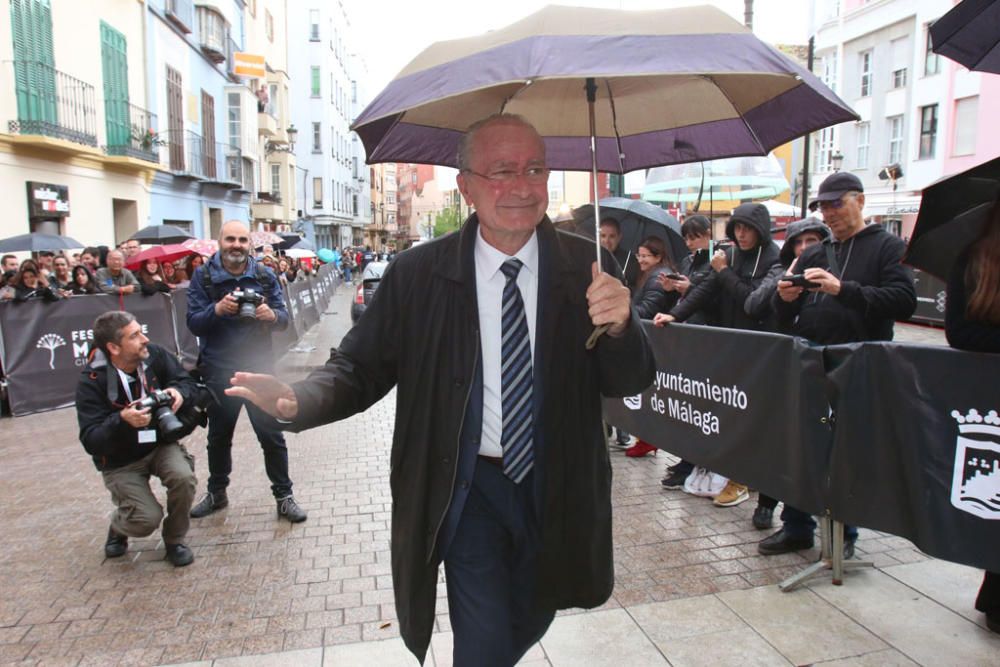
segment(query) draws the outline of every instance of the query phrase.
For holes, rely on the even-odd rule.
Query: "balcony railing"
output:
[[[11,134],[48,136],[90,146],[97,146],[97,123],[95,90],[93,86],[66,74],[44,63],[33,61],[16,60],[12,62],[14,89],[17,105],[17,120],[8,120],[8,130]],[[11,71],[5,65],[4,72]]]
[[[215,169],[213,173],[205,173],[207,179],[233,187],[243,187],[243,167],[242,152],[239,147],[234,147],[225,142],[216,142],[213,160]]]
[[[214,179],[216,172],[216,160],[214,150],[205,152],[205,142],[202,136],[189,130],[172,130],[163,133],[168,151],[168,163],[170,170],[179,175],[205,179],[210,178]]]
[[[107,145],[104,151],[109,155],[132,157],[153,162],[159,162],[159,147],[167,142],[157,131],[157,117],[154,113],[125,101],[105,100],[105,108],[107,132]]]

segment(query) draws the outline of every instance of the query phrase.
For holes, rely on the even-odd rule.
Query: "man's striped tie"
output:
[[[499,268],[507,278],[502,297],[501,393],[502,405],[502,421],[501,444],[503,452],[503,473],[516,483],[520,483],[531,469],[533,464],[533,382],[531,346],[524,306],[517,283],[517,276],[523,264],[517,258],[510,258]]]

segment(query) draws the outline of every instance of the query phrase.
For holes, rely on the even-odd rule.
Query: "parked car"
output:
[[[381,261],[375,261],[369,263],[365,268],[362,274],[361,279],[357,281],[356,293],[351,308],[351,315],[352,323],[356,323],[363,313],[370,302],[377,288],[383,274],[389,263]]]

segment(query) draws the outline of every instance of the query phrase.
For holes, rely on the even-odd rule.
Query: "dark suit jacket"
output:
[[[300,430],[346,417],[368,408],[395,386],[397,404],[390,477],[392,496],[392,569],[401,634],[409,649],[423,661],[433,628],[440,547],[448,538],[465,501],[478,447],[481,418],[481,357],[473,252],[479,220],[473,214],[460,231],[403,252],[390,264],[367,310],[324,366],[294,386],[300,412],[291,428]],[[653,380],[653,356],[636,315],[621,338],[602,337],[594,350],[585,350],[585,341],[593,329],[587,310],[586,290],[592,280],[593,245],[582,238],[556,231],[546,217],[538,227],[540,277],[534,365],[536,407],[534,476],[542,526],[538,603],[542,608],[595,607],[606,601],[613,588],[611,525],[611,469],[603,436],[601,396],[636,395]]]

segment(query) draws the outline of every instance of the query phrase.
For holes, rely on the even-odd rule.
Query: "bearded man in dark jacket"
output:
[[[158,429],[149,407],[141,407],[138,401],[161,389],[171,398],[170,410],[175,413],[187,401],[191,401],[197,389],[195,381],[168,352],[149,342],[132,314],[122,311],[111,311],[98,317],[94,324],[94,352],[77,385],[76,405],[79,427],[79,439],[99,470],[115,505],[105,545],[105,555],[111,559],[126,554],[129,537],[145,537],[157,529],[162,521],[166,558],[177,567],[193,562],[193,553],[183,542],[189,527],[189,512],[195,491],[194,461],[181,442]],[[165,520],[163,509],[148,485],[150,476],[157,476],[167,490],[167,512]]]
[[[863,211],[865,200],[862,182],[855,175],[845,172],[836,172],[824,180],[812,205],[819,207],[833,238],[807,248],[797,260],[795,270],[816,286],[807,289],[779,279],[772,304],[783,330],[821,344],[836,344],[866,341],[892,340],[894,321],[910,318],[916,307],[916,295],[911,271],[900,262],[906,246],[900,238],[887,232],[879,225],[865,225]],[[786,505],[782,513],[783,528],[758,544],[759,554],[771,555],[812,548],[816,523],[809,514]],[[857,537],[857,527],[845,526],[844,558],[852,558]]]
[[[655,370],[652,353],[620,278],[599,271],[592,242],[556,231],[545,214],[548,197],[544,142],[532,126],[517,116],[496,115],[470,126],[459,147],[459,189],[476,210],[460,231],[401,253],[386,270],[372,303],[323,368],[291,387],[269,376],[236,373],[230,393],[250,399],[299,430],[342,419],[367,408],[396,386],[396,426],[391,454],[392,524],[392,574],[401,633],[408,648],[423,662],[433,627],[439,564],[445,562],[455,665],[513,665],[544,633],[558,608],[599,606],[612,594],[613,578],[609,456],[603,440],[601,396],[634,395],[650,384]],[[611,325],[590,350],[586,341],[596,325]],[[508,401],[514,381],[521,391]]]

